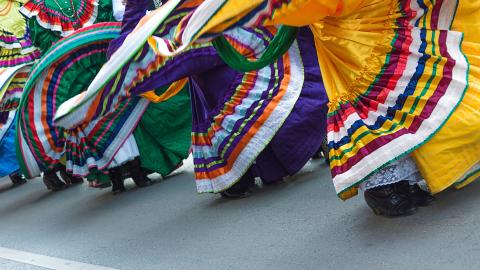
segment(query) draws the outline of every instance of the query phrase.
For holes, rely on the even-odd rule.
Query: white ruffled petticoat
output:
[[[371,176],[368,180],[364,181],[360,186],[360,190],[366,190],[395,183],[402,181],[408,181],[412,185],[416,184],[424,180],[416,166],[415,162],[410,156],[406,156],[406,157],[394,162]]]

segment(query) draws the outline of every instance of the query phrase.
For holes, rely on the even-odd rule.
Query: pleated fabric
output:
[[[338,194],[343,200],[356,195],[358,185],[380,169],[411,153],[434,194],[456,183],[460,187],[478,177],[480,143],[478,130],[480,126],[478,82],[478,56],[479,34],[472,25],[476,25],[475,18],[480,12],[479,6],[471,1],[427,1],[393,0],[386,1],[334,0],[271,0],[267,1],[215,0],[205,0],[179,22],[174,36],[170,39],[150,36],[172,11],[180,9],[184,3],[173,0],[144,18],[140,23],[141,27],[132,36],[141,41],[148,41],[159,55],[175,58],[179,58],[183,53],[220,34],[243,27],[278,25],[309,26],[314,34],[318,58],[329,99],[328,130],[329,152],[333,183]],[[58,120],[67,122],[72,108],[80,109],[87,100],[77,99],[59,110]],[[92,85],[85,97],[95,96],[100,85]],[[124,54],[137,46],[125,46]],[[444,166],[452,160],[451,166]]]
[[[264,179],[273,180],[297,173],[319,147],[324,133],[327,97],[320,76],[314,76],[320,73],[311,30],[305,28],[286,55],[261,70],[243,73],[229,68],[220,58],[211,43],[196,44],[175,57],[164,57],[156,54],[156,46],[141,46],[138,53],[132,54],[143,38],[137,39],[138,33],[152,29],[141,21],[134,30],[104,66],[90,86],[87,92],[70,101],[75,104],[75,113],[56,119],[59,125],[70,127],[92,120],[115,109],[117,101],[130,96],[142,95],[151,90],[188,77],[192,102],[193,123],[192,128],[192,149],[194,160],[197,192],[221,192],[237,182],[250,168],[255,167],[255,172]],[[276,27],[236,29],[226,33],[227,40],[237,49],[252,59],[256,59],[267,47],[277,31]],[[158,41],[168,45],[176,31],[182,31],[181,21],[196,6],[191,2],[186,2],[173,12],[156,31],[157,40],[150,40],[151,45]],[[87,103],[78,105],[83,99]]]
[[[110,41],[119,35],[120,29],[120,23],[101,23],[80,30],[60,41],[48,51],[46,55],[34,66],[27,81],[18,114],[17,135],[17,152],[22,169],[25,175],[32,177],[37,175],[42,171],[59,163],[63,156],[67,161],[67,170],[76,175],[86,176],[93,169],[103,170],[107,168],[124,141],[130,136],[149,102],[138,97],[126,100],[119,105],[117,110],[99,120],[84,125],[75,129],[66,130],[55,125],[53,118],[57,107],[64,101],[76,94],[81,93],[94,77],[106,59],[106,53]]]

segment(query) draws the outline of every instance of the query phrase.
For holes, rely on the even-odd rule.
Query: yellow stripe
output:
[[[351,137],[351,142],[337,149],[331,149],[329,153],[331,157],[340,156],[345,151],[355,146],[352,142],[356,140],[360,135],[366,131],[370,133],[361,139],[350,152],[346,153],[340,160],[333,160],[331,164],[332,168],[345,164],[348,160],[356,155],[361,148],[377,138],[391,134],[396,132],[402,128],[410,128],[416,115],[417,117],[423,110],[427,102],[435,92],[435,87],[430,87],[422,98],[418,103],[413,113],[410,113],[416,97],[418,97],[424,89],[433,72],[433,67],[438,58],[432,57],[425,64],[425,69],[419,80],[416,88],[412,96],[407,97],[406,101],[402,109],[396,112],[393,120],[385,122],[381,127],[375,130],[368,130],[368,128],[364,127],[359,128]],[[381,135],[376,135],[391,128],[395,123],[399,123],[406,112],[408,114],[404,124],[396,127],[393,131],[385,133]],[[446,63],[447,59],[443,58],[437,66],[436,74],[442,74]],[[430,85],[434,86],[438,85],[443,76],[435,76]],[[433,48],[430,44],[426,49],[427,53],[431,52]],[[436,54],[440,54],[438,45],[435,49]],[[431,32],[426,35],[431,37]]]

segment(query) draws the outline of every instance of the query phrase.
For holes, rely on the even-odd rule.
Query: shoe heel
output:
[[[118,169],[114,169],[110,170],[110,178],[112,186],[112,193],[115,195],[123,192],[126,190],[124,184],[124,180],[120,170],[117,168]]]
[[[49,182],[45,181],[43,181],[47,189],[48,190],[52,190],[52,186]]]

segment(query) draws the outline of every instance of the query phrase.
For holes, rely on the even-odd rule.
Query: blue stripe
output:
[[[346,144],[351,143],[351,136],[360,128],[364,126],[371,130],[376,130],[383,126],[386,121],[391,121],[394,117],[396,112],[403,108],[407,98],[413,94],[417,86],[419,80],[423,74],[425,70],[425,63],[432,57],[426,53],[427,44],[426,39],[426,29],[421,29],[420,33],[420,37],[422,41],[421,45],[418,52],[424,55],[419,59],[417,65],[416,70],[409,82],[403,93],[399,95],[396,101],[395,106],[388,108],[386,116],[381,116],[377,119],[373,125],[366,125],[362,120],[358,120],[353,123],[347,130],[347,136],[345,136],[337,142],[331,141],[328,144],[329,149],[337,149]],[[362,98],[361,96],[358,98]]]

